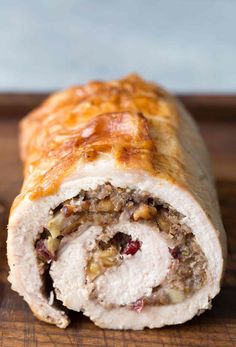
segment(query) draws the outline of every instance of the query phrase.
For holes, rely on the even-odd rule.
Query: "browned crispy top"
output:
[[[152,175],[164,174],[173,179],[181,173],[181,152],[178,147],[177,134],[179,117],[177,113],[175,103],[171,97],[157,85],[146,82],[136,75],[130,75],[125,78],[117,81],[105,82],[91,82],[84,86],[77,86],[52,95],[45,102],[23,119],[21,123],[21,153],[25,169],[25,179],[21,194],[30,193],[31,199],[55,193],[60,185],[61,181],[74,170],[77,161],[92,161],[97,159],[101,153],[110,153],[115,160],[117,165],[128,170],[133,169],[142,170]]]

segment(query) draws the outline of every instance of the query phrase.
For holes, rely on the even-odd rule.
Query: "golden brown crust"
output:
[[[164,174],[170,179],[181,178],[181,152],[178,146],[177,135],[179,117],[174,100],[169,94],[154,84],[146,82],[136,75],[131,75],[118,81],[104,82],[92,82],[85,86],[73,87],[67,90],[55,94],[50,97],[40,106],[21,121],[21,153],[25,168],[25,179],[21,194],[16,200],[20,200],[26,193],[30,193],[31,200],[55,193],[58,189],[62,180],[74,169],[76,163],[81,160],[85,161],[97,159],[100,153],[109,152],[116,161],[117,166],[125,167],[127,169],[140,169],[152,175]],[[164,146],[169,146],[167,156]],[[163,143],[163,133],[166,139]],[[174,171],[169,169],[174,166]]]

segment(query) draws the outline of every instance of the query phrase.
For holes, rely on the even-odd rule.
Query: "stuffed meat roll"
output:
[[[24,182],[21,192],[13,203],[8,226],[8,258],[10,269],[9,279],[13,289],[23,296],[35,315],[42,320],[64,328],[69,324],[69,310],[81,311],[100,327],[114,329],[142,329],[182,323],[211,307],[211,300],[219,293],[226,251],[225,235],[220,216],[213,178],[206,149],[194,122],[182,105],[173,97],[157,85],[146,82],[135,74],[117,81],[103,82],[93,82],[54,94],[22,120],[20,142],[22,159],[24,163]]]

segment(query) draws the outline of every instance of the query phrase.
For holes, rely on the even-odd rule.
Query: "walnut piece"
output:
[[[98,202],[97,208],[97,212],[113,212],[114,210],[114,206],[111,200],[108,198],[109,199],[105,199]]]
[[[100,249],[98,249],[94,252],[92,256],[88,262],[87,273],[91,280],[95,279],[96,277],[100,275],[104,272],[106,268],[109,268],[114,266],[118,264],[118,252],[116,247],[114,246],[110,246],[110,247],[104,250]]]
[[[157,211],[155,207],[147,205],[148,204],[141,204],[136,210],[133,214],[133,219],[136,221],[140,219],[148,220],[152,219],[157,215]]]

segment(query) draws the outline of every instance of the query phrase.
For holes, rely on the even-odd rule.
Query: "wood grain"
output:
[[[116,347],[167,346],[210,346],[221,347],[236,346],[236,219],[235,215],[236,195],[236,96],[181,96],[181,98],[197,120],[210,152],[217,179],[217,185],[223,218],[228,237],[229,258],[222,291],[213,302],[213,309],[187,323],[180,326],[163,328],[158,330],[132,331],[121,332],[100,329],[79,313],[71,313],[73,323],[64,331],[41,322],[34,318],[26,303],[15,292],[11,291],[7,279],[8,268],[6,260],[6,226],[9,208],[14,197],[19,191],[21,184],[22,176],[17,144],[18,122],[22,115],[41,101],[46,96],[41,94],[1,94],[0,99],[0,220],[1,225],[0,242],[0,346],[8,347],[35,346],[45,347],[54,346],[111,346]]]

